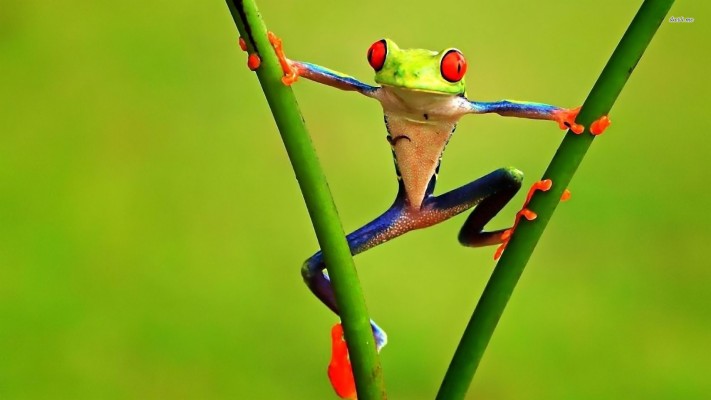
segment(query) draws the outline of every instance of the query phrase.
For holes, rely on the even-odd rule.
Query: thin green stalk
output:
[[[359,399],[364,400],[386,399],[382,373],[371,329],[365,301],[358,279],[354,264],[336,208],[292,90],[281,82],[283,74],[276,56],[267,37],[267,29],[253,0],[226,0],[241,36],[245,41],[250,54],[255,53],[261,58],[261,64],[256,72],[278,127],[306,203],[325,261],[340,311],[356,384]]]
[[[538,241],[550,219],[564,190],[568,185],[594,138],[587,129],[583,135],[567,134],[542,178],[551,179],[554,186],[547,192],[540,192],[534,196],[528,207],[539,215],[533,222],[522,219],[494,271],[476,307],[448,369],[437,396],[437,400],[458,400],[464,398],[481,358],[517,282]],[[649,43],[671,7],[674,0],[646,0],[631,23],[591,91],[580,112],[576,122],[587,127],[597,118],[608,113]]]

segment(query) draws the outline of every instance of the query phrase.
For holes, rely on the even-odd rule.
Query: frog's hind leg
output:
[[[385,242],[414,228],[413,215],[407,208],[401,191],[394,204],[387,211],[371,222],[347,236],[347,240],[352,254],[354,255]],[[353,398],[355,394],[355,386],[347,349],[342,334],[342,327],[338,324],[332,329],[332,356],[328,371],[329,379],[336,393],[343,398]],[[305,262],[301,270],[305,282],[311,291],[327,306],[336,314],[340,315],[330,280],[325,270],[325,264],[322,252],[319,251]],[[376,348],[379,352],[387,343],[387,334],[372,320],[370,321],[375,341]]]
[[[460,242],[472,246],[500,243],[496,232],[482,232],[484,225],[509,202],[521,186],[522,173],[512,168],[505,168],[496,171],[464,186],[437,197],[427,197],[421,207],[412,207],[405,199],[402,185],[395,203],[386,212],[371,222],[346,237],[352,254],[354,255],[390,240],[411,230],[422,228],[439,223],[472,207],[477,206],[465,223],[460,234]],[[332,385],[339,396],[351,399],[355,394],[352,372],[345,344],[343,340],[341,327],[337,325],[332,332],[332,359],[329,365],[328,374]],[[321,250],[304,262],[301,272],[304,280],[311,291],[326,305],[337,314],[339,313],[332,286],[325,269],[326,265]],[[378,352],[387,342],[387,337],[384,331],[371,320],[371,324]]]
[[[501,243],[502,230],[490,232],[483,232],[484,226],[510,201],[520,188],[523,177],[521,172],[513,168],[502,168],[459,188],[439,196],[428,198],[420,209],[414,209],[408,205],[401,191],[395,203],[384,213],[374,220],[347,236],[347,240],[352,254],[355,255],[392,239],[414,229],[422,228],[439,223],[471,208],[475,207],[460,231],[459,240],[463,245],[475,247]],[[339,314],[330,280],[326,272],[323,255],[320,250],[304,263],[301,270],[305,282],[311,291],[327,306],[335,313]],[[387,343],[387,336],[383,330],[371,321],[378,351]]]
[[[374,220],[347,236],[347,240],[352,254],[355,255],[383,243],[412,229],[411,218],[405,210],[404,202],[399,196],[395,203],[384,213]],[[325,270],[326,267],[322,252],[319,251],[304,263],[301,270],[304,281],[312,292],[327,306],[335,313],[339,314],[330,280]],[[387,343],[387,334],[372,320],[371,323],[378,351]]]
[[[431,200],[434,212],[449,214],[446,218],[460,213],[472,207],[474,209],[461,228],[458,239],[461,244],[470,247],[477,247],[498,244],[502,242],[501,236],[504,230],[484,232],[484,227],[514,196],[520,188],[523,178],[523,173],[515,168],[502,168],[459,188],[439,196]]]

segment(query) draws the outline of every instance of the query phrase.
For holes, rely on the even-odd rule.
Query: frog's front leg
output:
[[[285,75],[282,79],[283,83],[287,85],[291,85],[301,76],[313,81],[347,91],[356,91],[369,97],[375,97],[380,88],[376,86],[372,86],[362,82],[353,77],[315,64],[292,60],[286,57],[283,50],[281,39],[271,32],[268,35],[270,42],[274,48]]]
[[[579,112],[580,107],[568,109],[541,103],[502,100],[493,102],[485,102],[469,101],[470,112],[475,114],[488,113],[495,113],[504,116],[510,116],[523,118],[536,119],[552,120],[557,122],[561,129],[570,129],[577,134],[583,132],[584,128],[582,125],[576,123],[575,120]]]

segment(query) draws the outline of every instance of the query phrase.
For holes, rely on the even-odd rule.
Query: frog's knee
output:
[[[509,166],[502,169],[503,171],[509,179],[519,184],[523,182],[524,177],[524,173],[520,170],[514,167]]]
[[[312,278],[314,275],[313,268],[309,262],[309,260],[306,260],[302,265],[301,270],[301,274],[304,281],[308,283]]]
[[[318,253],[305,261],[302,265],[301,269],[301,273],[302,277],[306,283],[311,282],[321,271],[324,267],[320,258],[320,253]]]

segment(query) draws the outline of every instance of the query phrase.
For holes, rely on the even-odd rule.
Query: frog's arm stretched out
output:
[[[270,32],[270,38],[285,72],[284,83],[290,85],[300,76],[341,90],[354,91],[379,101],[383,108],[388,141],[392,150],[399,188],[394,203],[380,216],[347,236],[351,252],[355,255],[410,231],[437,224],[469,209],[474,208],[462,227],[458,237],[461,244],[473,247],[501,244],[511,234],[506,230],[484,231],[485,226],[514,196],[521,187],[523,172],[511,167],[499,169],[461,187],[437,196],[433,195],[442,154],[460,118],[466,114],[496,113],[505,116],[556,121],[562,129],[569,128],[579,134],[584,128],[574,122],[580,108],[566,109],[546,104],[514,101],[481,102],[471,101],[465,97],[464,75],[468,66],[460,50],[450,48],[437,52],[419,49],[401,49],[390,39],[379,40],[370,47],[367,58],[375,73],[375,81],[382,86],[372,86],[351,77],[314,64],[290,60],[285,57],[279,39]],[[335,313],[339,312],[320,250],[303,264],[302,275],[310,290]],[[347,353],[339,330],[333,330],[333,359],[328,372],[332,383],[340,397],[353,398],[355,394]],[[377,350],[381,349],[388,341],[385,332],[371,320]]]

